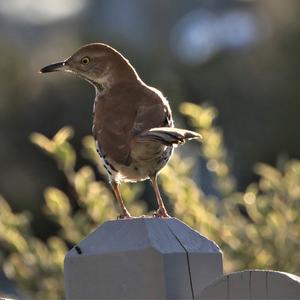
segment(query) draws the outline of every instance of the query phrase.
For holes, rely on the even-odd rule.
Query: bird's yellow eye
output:
[[[90,58],[88,57],[84,57],[83,59],[82,57],[81,63],[84,65],[86,65],[90,63]]]

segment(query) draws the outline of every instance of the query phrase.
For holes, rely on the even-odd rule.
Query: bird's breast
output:
[[[163,146],[156,142],[151,142],[141,143],[132,149],[131,156],[131,163],[128,165],[120,164],[114,161],[110,156],[103,152],[103,150],[101,147],[101,142],[96,141],[96,148],[99,155],[110,179],[119,182],[133,182],[142,181],[147,179],[151,176],[156,174],[166,165],[170,158],[172,154],[173,150],[173,146]]]

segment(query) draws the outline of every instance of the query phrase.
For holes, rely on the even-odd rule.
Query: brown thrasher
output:
[[[171,110],[168,102],[159,90],[146,85],[140,78],[135,70],[125,57],[108,45],[97,43],[85,45],[64,61],[49,65],[41,69],[41,73],[57,71],[70,72],[84,79],[93,85],[96,91],[93,113],[93,125],[92,132],[96,142],[97,151],[102,159],[116,198],[121,208],[121,218],[131,218],[130,214],[126,208],[120,193],[119,186],[120,182],[135,182],[150,179],[153,186],[158,204],[158,209],[154,215],[158,217],[169,217],[160,194],[157,183],[157,174],[167,163],[172,154],[174,145],[183,144],[187,139],[200,138],[200,134],[187,130],[174,128]]]

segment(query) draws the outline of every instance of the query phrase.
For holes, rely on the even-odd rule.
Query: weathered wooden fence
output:
[[[251,270],[223,275],[223,258],[221,250],[217,245],[175,218],[167,219],[145,218],[138,219],[110,221],[103,224],[71,250],[65,258],[65,290],[67,299],[300,299],[300,277],[280,272]]]

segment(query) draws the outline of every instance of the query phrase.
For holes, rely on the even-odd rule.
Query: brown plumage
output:
[[[147,86],[140,78],[128,61],[118,52],[109,46],[97,43],[84,46],[67,59],[61,62],[49,65],[41,69],[41,73],[56,71],[63,71],[72,73],[86,80],[96,88],[96,97],[94,102],[93,135],[96,141],[96,147],[106,169],[117,200],[121,208],[121,218],[132,218],[125,206],[119,190],[119,184],[124,181],[135,182],[150,179],[154,189],[158,203],[157,217],[169,217],[159,192],[157,184],[157,174],[167,163],[173,151],[174,145],[182,144],[189,139],[200,138],[200,135],[194,132],[182,129],[174,128],[171,110],[168,102],[160,91],[152,87]]]

